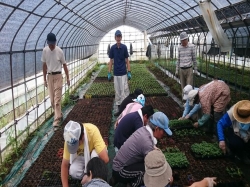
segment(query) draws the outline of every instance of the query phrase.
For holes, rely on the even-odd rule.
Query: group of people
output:
[[[133,94],[129,94],[128,81],[132,78],[128,56],[127,46],[121,43],[122,37],[121,31],[117,30],[115,33],[116,44],[111,47],[109,55],[110,59],[109,65],[108,80],[111,80],[111,72],[113,64],[114,83],[115,93],[115,104],[119,110],[113,115],[118,116],[115,126],[114,146],[116,153],[112,167],[112,176],[108,185],[107,180],[107,169],[106,165],[109,161],[107,148],[98,128],[94,124],[69,121],[65,126],[63,135],[65,140],[63,158],[61,166],[61,179],[64,187],[68,187],[68,176],[81,180],[84,187],[105,186],[112,186],[119,182],[135,187],[140,186],[152,187],[155,186],[164,187],[170,185],[173,181],[172,170],[167,162],[163,153],[156,147],[157,141],[165,136],[171,136],[172,132],[169,128],[169,118],[162,112],[154,112],[152,105],[145,105],[146,100],[141,89],[136,89]],[[216,125],[212,129],[218,133],[219,147],[226,152],[226,140],[223,130],[227,127],[231,127],[228,131],[228,145],[233,150],[243,150],[250,137],[250,101],[246,100],[241,101],[234,105],[228,112],[224,114],[226,107],[230,100],[230,88],[222,81],[214,80],[209,83],[198,88],[193,88],[193,70],[198,75],[194,45],[188,43],[188,37],[185,32],[180,35],[181,42],[176,69],[176,75],[180,75],[181,85],[183,92],[183,99],[186,100],[184,113],[179,119],[188,119],[193,117],[196,112],[201,111],[202,115],[193,126],[198,127],[204,125],[213,114]],[[47,37],[48,46],[44,48],[42,56],[44,79],[44,83],[49,89],[49,93],[52,106],[55,112],[53,126],[56,131],[62,118],[61,108],[62,80],[61,67],[63,66],[66,76],[66,83],[70,85],[68,70],[62,50],[56,46],[56,38],[53,33],[49,33]],[[215,178],[205,178],[201,181],[193,183],[192,187],[199,186],[199,187],[216,185]]]
[[[250,138],[250,100],[244,100],[240,101],[234,105],[226,112],[227,108],[231,99],[229,86],[223,81],[216,79],[198,88],[193,88],[193,72],[198,75],[195,53],[195,49],[194,45],[188,42],[188,36],[186,32],[182,32],[180,35],[181,44],[178,49],[178,59],[176,65],[176,75],[180,75],[180,81],[183,94],[183,100],[187,100],[184,105],[185,107],[182,117],[178,120],[189,119],[196,121],[193,125],[197,128],[207,124],[208,126],[208,131],[214,134],[219,142],[219,146],[226,154],[226,141],[229,149],[232,153],[237,156],[247,164],[250,164],[250,161],[246,152],[247,143]],[[208,123],[211,117],[213,118],[213,122]],[[224,133],[225,129],[227,129],[225,137]]]
[[[73,178],[81,180],[84,187],[104,186],[113,186],[119,182],[128,185],[126,186],[140,187],[144,186],[149,187],[157,186],[162,187],[169,185],[173,182],[172,170],[167,162],[165,157],[161,150],[156,147],[157,141],[161,139],[165,136],[171,136],[172,132],[169,128],[169,118],[162,112],[154,112],[152,105],[145,105],[146,98],[141,94],[135,99],[131,99],[124,110],[131,104],[140,104],[141,106],[138,110],[127,112],[119,121],[115,130],[114,145],[116,151],[116,155],[113,160],[112,169],[112,177],[108,183],[107,178],[107,166],[105,165],[109,160],[107,149],[98,128],[94,124],[85,123],[81,124],[74,121],[69,121],[64,128],[64,139],[65,141],[63,158],[61,168],[61,175],[63,186],[68,186],[68,177],[70,174]],[[214,178],[204,178],[203,180],[195,183],[191,186],[202,186],[200,187],[212,186],[216,183]]]

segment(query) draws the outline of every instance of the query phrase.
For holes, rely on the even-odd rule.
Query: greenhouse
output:
[[[250,0],[244,0],[39,0],[0,0],[0,64],[0,147],[0,187],[23,187],[96,186],[137,187],[163,187],[167,186],[180,187],[195,185],[200,187],[213,186],[238,187],[250,186],[250,80]],[[160,156],[164,156],[163,163],[157,168],[149,164],[156,164]],[[83,158],[81,166],[75,163]],[[163,173],[159,170],[162,166],[166,167]]]

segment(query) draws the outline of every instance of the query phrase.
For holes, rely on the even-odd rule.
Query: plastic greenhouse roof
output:
[[[181,31],[186,30],[191,33],[198,32],[207,32],[206,25],[202,17],[197,0],[83,0],[45,0],[41,1],[27,0],[0,0],[0,38],[1,42],[0,49],[0,53],[6,53],[12,51],[19,51],[40,49],[44,46],[47,33],[52,32],[57,35],[58,45],[63,47],[98,44],[105,34],[111,30],[121,25],[128,25],[151,34],[162,32],[169,33],[165,35],[175,35]],[[229,37],[233,35],[235,28],[242,27],[236,34],[246,36],[249,32],[250,18],[250,5],[249,1],[243,0],[211,0],[218,19],[224,21],[223,26],[224,29],[232,29],[226,31]],[[238,16],[237,22],[233,19]]]

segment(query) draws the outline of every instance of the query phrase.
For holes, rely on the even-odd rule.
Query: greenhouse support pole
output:
[[[147,48],[147,31],[145,29],[144,34],[144,49],[146,52]]]

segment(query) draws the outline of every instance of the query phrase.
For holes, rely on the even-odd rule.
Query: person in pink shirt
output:
[[[129,103],[123,111],[119,116],[116,121],[114,128],[116,128],[122,118],[127,114],[138,111],[140,109],[145,105],[145,98],[143,94],[139,94],[141,95],[138,95],[136,99],[133,99],[134,102],[133,103]]]

